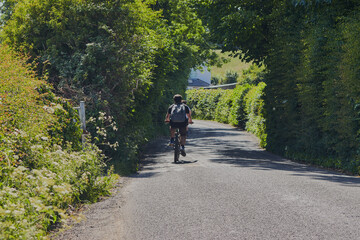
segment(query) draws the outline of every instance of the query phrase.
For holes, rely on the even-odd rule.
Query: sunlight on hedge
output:
[[[102,195],[109,194],[109,190],[116,177],[113,175],[103,176],[105,166],[103,156],[97,148],[89,143],[85,151],[79,151],[81,133],[77,113],[68,102],[55,96],[45,82],[37,79],[23,58],[15,56],[6,46],[0,45],[0,182],[0,239],[43,239],[50,227],[56,223],[61,223],[67,216],[67,208],[72,204],[96,201]]]
[[[264,102],[262,98],[263,90],[266,85],[263,81],[256,85],[249,85],[251,84],[238,85],[235,89],[231,90],[216,89],[210,90],[198,89],[186,91],[188,103],[192,110],[193,117],[198,119],[213,120],[224,123],[228,123],[234,126],[242,128],[256,135],[260,140],[260,145],[265,148],[266,144],[265,121],[263,114]]]

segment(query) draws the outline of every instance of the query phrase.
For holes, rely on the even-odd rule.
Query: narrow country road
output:
[[[205,121],[197,121],[191,126],[187,150],[187,156],[182,164],[174,164],[172,151],[166,147],[167,139],[161,139],[150,145],[145,156],[143,169],[137,174],[128,178],[123,185],[114,196],[92,206],[86,214],[86,219],[56,239],[72,239],[151,240],[192,239],[199,240],[222,239],[307,239],[360,239],[360,178],[340,174],[292,162],[267,152],[258,147],[257,139],[248,133],[223,124]]]

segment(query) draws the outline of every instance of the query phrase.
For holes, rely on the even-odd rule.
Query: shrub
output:
[[[256,86],[247,84],[238,86],[232,90],[224,90],[220,89],[212,90],[187,90],[187,97],[188,103],[192,110],[194,118],[209,120],[213,120],[224,123],[228,123],[243,128],[259,137],[261,146],[266,147],[266,140],[264,110],[263,92],[266,85],[263,81]]]
[[[53,224],[61,222],[66,216],[66,210],[69,206],[77,203],[94,202],[102,195],[109,194],[109,190],[115,177],[114,175],[103,176],[105,164],[104,158],[98,148],[88,143],[84,151],[80,151],[82,146],[80,140],[81,132],[76,112],[68,101],[57,97],[50,91],[51,88],[42,81],[38,80],[26,64],[24,59],[15,55],[8,47],[0,44],[0,126],[0,230],[0,239],[42,239]]]
[[[225,84],[236,83],[239,77],[239,74],[236,72],[231,71],[227,71],[225,75],[225,77],[221,82],[221,84]]]
[[[248,69],[244,70],[243,69],[242,75],[239,81],[242,84],[247,84],[256,85],[264,81],[265,75],[266,74],[265,67],[254,64],[252,64]]]
[[[212,76],[211,79],[211,84],[213,85],[217,85],[221,82],[221,78],[214,76]]]
[[[234,126],[237,126],[245,130],[245,126],[247,119],[245,108],[245,105],[244,98],[247,93],[251,88],[252,86],[248,84],[244,85],[240,85],[236,87],[233,91],[233,103],[230,109],[229,119],[229,123]]]
[[[192,113],[194,117],[195,118],[207,120],[214,120],[215,118],[215,114],[217,106],[218,103],[222,96],[223,96],[224,92],[225,91],[217,89],[211,90],[206,90],[200,89],[198,90],[189,90],[186,92],[188,103],[192,110]]]
[[[229,117],[231,109],[234,99],[232,90],[224,90],[222,94],[222,96],[219,100],[216,107],[215,114],[215,121],[216,121],[224,123],[229,123]]]
[[[263,113],[264,106],[264,102],[262,97],[266,84],[262,82],[258,86],[254,87],[246,94],[245,99],[245,110],[247,114],[246,130],[256,135],[260,140],[260,145],[265,148],[266,144],[265,121]]]

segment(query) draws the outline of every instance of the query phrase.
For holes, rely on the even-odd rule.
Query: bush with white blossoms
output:
[[[50,87],[36,78],[34,74],[26,65],[25,60],[15,56],[11,50],[4,45],[0,45],[0,186],[0,239],[45,239],[48,232],[55,224],[62,223],[68,216],[67,210],[73,205],[96,201],[100,196],[108,195],[116,176],[109,171],[108,175],[104,175],[105,171],[104,157],[95,145],[88,142],[82,150],[81,137],[82,131],[78,120],[77,111],[65,100],[57,97],[50,91]]]
[[[30,169],[23,166],[11,166],[3,167],[0,172],[0,178],[1,182],[0,189],[0,239],[38,239],[45,238],[47,232],[52,225],[60,222],[67,217],[66,210],[70,204],[85,202],[93,202],[97,200],[99,196],[107,195],[115,178],[113,175],[101,176],[104,164],[99,153],[94,149],[90,149],[82,152],[72,152],[61,150],[43,153],[43,158],[48,160],[47,166],[40,169]]]
[[[47,166],[40,169],[30,169],[23,166],[11,166],[3,167],[0,172],[0,178],[1,182],[0,189],[0,239],[38,239],[45,238],[47,232],[52,225],[60,222],[67,217],[66,210],[71,204],[96,201],[100,196],[107,195],[116,177],[114,175],[102,176],[102,172],[104,165],[100,153],[95,149],[88,149],[87,151],[77,152],[71,152],[64,150],[51,151],[44,153],[42,157],[48,160]]]

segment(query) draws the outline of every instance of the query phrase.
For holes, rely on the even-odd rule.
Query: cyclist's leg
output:
[[[175,137],[176,128],[172,127],[170,127],[170,137],[173,138]]]
[[[173,146],[175,137],[176,128],[173,123],[170,122],[170,139],[169,146]]]
[[[183,147],[186,143],[186,131],[187,133],[186,128],[186,126],[182,127],[180,127],[179,130],[180,131],[181,139],[180,143]]]
[[[179,128],[180,124],[179,126],[179,123],[174,122],[176,123],[170,121],[170,137],[173,138],[175,137],[175,133],[177,128]]]
[[[186,138],[186,126],[182,126],[184,127],[180,127],[179,130],[181,137],[180,144],[181,146],[180,151],[182,156],[186,156],[185,148]]]

